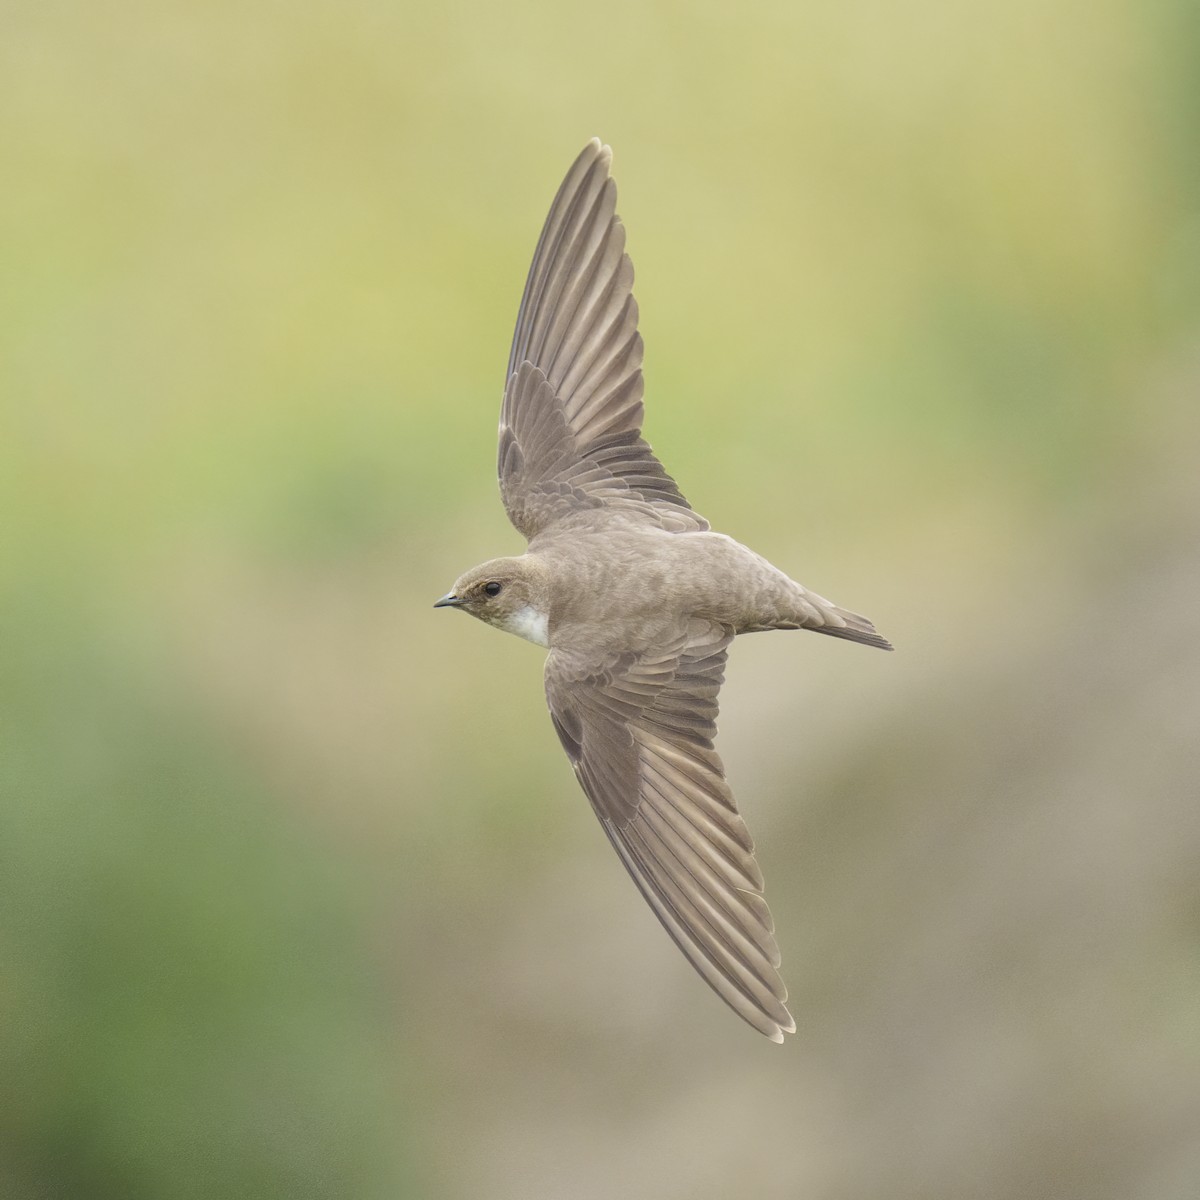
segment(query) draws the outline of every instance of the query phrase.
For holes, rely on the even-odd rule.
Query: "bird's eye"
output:
[[[495,597],[501,592],[502,588],[501,583],[493,581],[485,584],[483,591],[490,597]]]

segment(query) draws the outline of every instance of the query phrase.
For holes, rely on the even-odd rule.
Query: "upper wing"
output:
[[[556,648],[546,662],[546,692],[554,724],[578,777],[617,853],[670,936],[719,996],[755,1028],[777,1042],[796,1028],[786,1007],[787,992],[777,971],[780,958],[750,835],[737,810],[712,741],[716,731],[717,696],[732,635],[707,622],[695,620],[672,644],[637,655],[630,653],[589,665]]]
[[[625,230],[615,212],[616,187],[609,175],[611,150],[593,138],[571,167],[553,202],[534,255],[518,314],[500,422],[498,467],[503,501],[513,523],[528,539],[559,518],[584,508],[612,507],[673,530],[705,530],[709,526],[689,505],[640,434],[643,413],[642,340],[637,330],[638,309],[632,295],[633,267],[625,250]]]

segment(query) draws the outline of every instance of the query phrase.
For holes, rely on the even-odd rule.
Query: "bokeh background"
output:
[[[1200,9],[1184,0],[588,5],[346,2],[17,3],[5,5],[0,43],[0,462],[0,1194],[26,1198],[359,1198],[897,1200],[1193,1200],[1200,1190]],[[591,134],[611,141],[647,340],[647,433],[697,509],[819,591],[872,616],[898,647],[894,656],[802,634],[743,639],[731,657],[719,745],[761,852],[799,1032],[782,1048],[757,1037],[709,994],[658,928],[599,833],[544,714],[538,651],[430,604],[467,565],[520,547],[495,494],[494,432],[512,321],[538,229],[563,172]]]

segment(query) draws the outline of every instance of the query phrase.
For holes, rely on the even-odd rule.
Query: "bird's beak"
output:
[[[461,605],[462,601],[452,592],[445,595],[435,602],[434,606],[435,608],[448,606],[457,607]]]

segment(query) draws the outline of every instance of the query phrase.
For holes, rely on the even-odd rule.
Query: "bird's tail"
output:
[[[853,641],[890,651],[894,649],[891,643],[877,632],[872,622],[866,617],[831,604],[827,609],[822,609],[822,616],[826,618],[825,624],[812,627],[818,632],[831,636]],[[833,618],[840,620],[840,625]]]
[[[888,650],[893,650],[891,643],[877,632],[873,623],[866,617],[841,607],[788,579],[790,586],[773,627],[810,629],[823,634]]]

